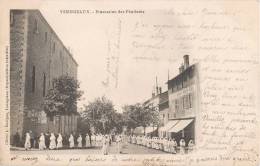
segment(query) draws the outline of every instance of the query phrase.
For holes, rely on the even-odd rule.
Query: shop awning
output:
[[[192,123],[193,119],[186,119],[184,120],[179,120],[178,123],[168,130],[168,132],[170,132],[177,133],[185,128],[191,123]]]
[[[168,121],[168,122],[165,126],[160,128],[159,131],[162,132],[168,131],[168,130],[177,124],[179,120],[170,120],[172,121]]]
[[[147,127],[145,128],[146,134],[151,133],[157,129],[157,127]]]

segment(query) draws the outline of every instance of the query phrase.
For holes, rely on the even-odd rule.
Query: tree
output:
[[[90,127],[88,128],[94,127],[96,133],[108,134],[109,133],[115,128],[119,133],[122,129],[122,124],[123,122],[121,116],[123,116],[119,113],[117,113],[111,100],[108,99],[104,96],[95,99],[87,105],[85,105],[85,109],[82,113],[81,116],[82,118],[85,122],[87,124],[86,127]]]
[[[122,108],[124,109],[123,116],[126,122],[128,129],[134,129],[139,126],[142,126],[144,129],[144,135],[145,133],[145,128],[148,126],[153,125],[157,125],[157,124],[159,121],[159,113],[152,107],[142,105],[144,104],[136,103],[138,104],[131,105],[127,105]]]
[[[51,116],[59,114],[60,115],[76,113],[77,111],[77,100],[82,96],[83,92],[78,90],[79,88],[79,84],[77,80],[72,77],[65,75],[67,76],[61,76],[53,80],[53,88],[49,90],[44,100],[44,110],[47,115]]]

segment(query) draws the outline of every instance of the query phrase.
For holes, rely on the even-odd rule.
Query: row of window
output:
[[[34,22],[34,32],[35,34],[39,34],[39,27],[37,19],[35,19]],[[48,32],[45,32],[44,35],[44,42],[47,43],[48,39]],[[55,53],[56,49],[56,44],[57,43],[53,42],[52,47],[52,52]],[[61,50],[60,53],[61,55]]]
[[[35,34],[39,34],[39,24],[37,20],[38,19],[34,19],[33,31]],[[10,12],[10,26],[13,26],[14,24],[14,13],[12,12]],[[45,32],[44,35],[44,42],[47,43],[48,39],[48,32]],[[56,43],[54,42],[53,41],[52,48],[53,53],[55,53],[56,49]]]
[[[34,66],[32,67],[31,80],[31,89],[33,93],[35,92],[36,84],[36,67]],[[42,80],[43,81],[42,84],[42,96],[45,97],[46,93],[46,82],[47,80],[46,75],[47,74],[43,73]],[[53,88],[54,86],[54,82],[51,83],[53,83],[52,86]],[[68,73],[65,74],[68,75]]]
[[[194,84],[194,78],[190,79],[189,78],[188,76],[187,78],[183,80],[178,82],[172,86],[171,90],[172,94],[173,92],[177,92],[177,91],[187,87]]]
[[[165,119],[165,114],[163,114],[163,122]],[[167,119],[169,119],[169,112],[167,115]]]
[[[181,111],[185,109],[189,109],[193,107],[193,95],[194,94],[190,93],[186,95],[185,95],[182,97],[173,101],[174,102],[175,110],[176,112]]]
[[[35,34],[39,34],[39,24],[37,20],[38,19],[34,19],[33,31]],[[11,27],[14,23],[14,16],[13,12],[10,12],[10,21]],[[56,51],[56,44],[54,41],[52,45],[51,44],[52,49],[51,47],[53,53],[57,52]],[[45,32],[44,35],[44,42],[47,43],[48,39],[48,32]],[[62,62],[63,62],[63,59],[62,50],[60,50],[59,55]]]
[[[39,24],[37,20],[38,19],[34,19],[33,31],[35,34],[39,34]],[[10,26],[13,26],[14,24],[14,13],[12,12],[10,12]],[[44,35],[44,42],[47,43],[48,39],[48,32],[45,32]],[[52,51],[55,52],[56,48],[56,46],[55,41],[52,46]]]

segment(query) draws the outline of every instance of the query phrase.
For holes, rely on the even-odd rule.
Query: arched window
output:
[[[45,97],[46,91],[46,76],[44,72],[43,74],[43,97]]]
[[[55,50],[56,48],[55,49],[56,46],[54,41],[53,46],[53,51],[55,54]]]
[[[38,23],[36,19],[34,21],[34,31],[35,33],[39,33],[38,27]]]
[[[63,74],[63,60],[62,51],[60,51],[60,56],[61,68],[62,76]]]
[[[48,32],[45,32],[45,36],[44,41],[46,43],[48,39]]]
[[[32,92],[36,91],[35,90],[35,73],[36,71],[35,66],[33,66],[32,71],[32,81],[31,79],[32,83]]]

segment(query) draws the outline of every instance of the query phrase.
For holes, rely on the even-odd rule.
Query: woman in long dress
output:
[[[59,149],[63,147],[63,142],[62,144],[63,139],[61,134],[59,132],[59,135],[57,139],[57,148]]]
[[[96,136],[97,135],[93,134],[91,136],[91,146],[94,147],[96,146]]]
[[[56,148],[56,138],[54,134],[52,133],[51,132],[50,143],[49,149],[51,149],[51,150]]]
[[[90,145],[90,139],[88,134],[86,134],[85,141],[86,142],[85,146],[86,148],[90,147],[91,143]]]
[[[30,135],[27,131],[25,141],[24,147],[26,151],[27,150],[31,148],[30,137]]]
[[[171,138],[167,139],[166,138],[166,143],[167,151],[165,151],[169,153],[170,151],[170,146],[171,148],[170,143]]]
[[[121,153],[122,145],[122,137],[120,134],[118,137],[117,135],[116,141],[117,145],[117,149],[118,153]]]
[[[74,138],[72,134],[71,134],[69,138],[69,144],[70,148],[74,148]]]
[[[43,133],[41,133],[41,135],[39,139],[39,150],[44,150],[46,147],[45,141],[45,137]]]
[[[77,139],[78,147],[78,148],[82,148],[82,138],[81,133]]]
[[[162,150],[166,152],[168,152],[168,145],[167,147],[168,143],[167,145],[168,141],[166,137],[162,140],[162,146],[163,146]]]
[[[172,139],[170,145],[171,143],[171,153],[176,154],[177,144],[176,140],[174,138]]]
[[[188,144],[188,153],[191,153],[194,149],[194,143],[192,139],[191,139]]]
[[[181,139],[180,142],[180,154],[185,154],[185,148],[186,144],[184,139]]]
[[[103,154],[106,155],[108,154],[109,138],[107,134],[103,139],[102,142],[102,147],[103,145],[102,150]]]

